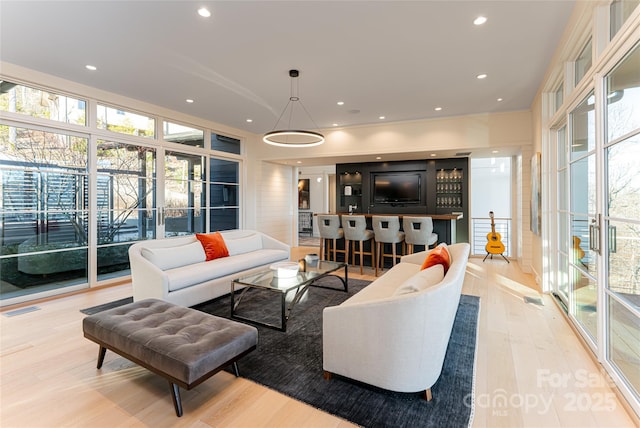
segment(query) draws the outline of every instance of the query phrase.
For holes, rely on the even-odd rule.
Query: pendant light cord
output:
[[[298,102],[309,119],[314,125],[315,129],[319,129],[317,124],[301,101],[299,95],[299,82],[296,77],[291,77],[290,84],[290,97],[288,102],[278,118],[273,128],[275,130],[289,107],[291,104],[291,108],[289,114],[288,128],[291,129],[291,125],[293,118],[294,105],[292,105],[292,102]],[[294,85],[294,80],[295,82],[295,88]]]

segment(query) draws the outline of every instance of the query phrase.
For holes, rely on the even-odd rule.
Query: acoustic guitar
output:
[[[491,232],[487,234],[487,243],[485,247],[487,254],[503,254],[505,250],[505,246],[501,241],[501,234],[495,231],[494,214],[491,210],[489,214],[491,219]]]

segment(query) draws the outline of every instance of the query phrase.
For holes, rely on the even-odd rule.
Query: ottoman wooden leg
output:
[[[176,414],[179,417],[181,417],[183,413],[181,402],[179,387],[177,384],[170,382],[171,392]]]
[[[106,353],[106,348],[100,345],[98,358],[97,365],[97,369],[99,369],[102,367],[103,363]]]

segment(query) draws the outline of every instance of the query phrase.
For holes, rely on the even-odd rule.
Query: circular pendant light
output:
[[[264,134],[263,141],[268,144],[281,147],[310,147],[319,145],[325,142],[324,136],[321,133],[313,131],[298,129],[292,129],[291,124],[293,117],[296,103],[298,103],[302,109],[307,115],[317,129],[317,126],[302,103],[297,93],[297,80],[294,86],[295,79],[299,76],[299,70],[289,70],[289,75],[291,78],[291,95],[288,102],[277,121],[273,130]],[[282,118],[288,110],[289,112],[289,120],[288,129],[276,129]]]

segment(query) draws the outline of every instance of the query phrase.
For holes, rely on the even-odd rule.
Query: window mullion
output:
[[[89,287],[93,287],[97,285],[98,281],[97,276],[97,262],[98,226],[97,217],[98,219],[97,200],[97,149],[97,137],[94,135],[90,135],[87,153],[88,158],[87,162],[89,202],[88,208],[88,256],[88,279]]]

